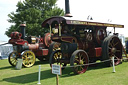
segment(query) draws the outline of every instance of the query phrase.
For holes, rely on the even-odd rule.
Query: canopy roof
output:
[[[55,21],[59,23],[60,24],[64,22],[67,24],[72,25],[85,25],[96,26],[100,26],[111,27],[124,28],[124,25],[116,24],[108,23],[104,22],[106,23],[102,22],[98,22],[94,21],[90,20],[92,21],[86,20],[87,21],[83,20],[75,19],[72,17],[64,17],[58,16],[56,17],[52,17],[47,19],[42,23],[42,27],[45,27],[46,24],[50,25]]]

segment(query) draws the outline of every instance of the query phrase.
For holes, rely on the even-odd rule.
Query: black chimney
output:
[[[22,36],[21,39],[25,39],[25,30],[26,24],[20,24],[20,28]]]
[[[65,17],[72,17],[72,15],[70,13],[69,0],[65,0]]]

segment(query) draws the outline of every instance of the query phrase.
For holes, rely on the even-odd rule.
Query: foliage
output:
[[[10,12],[12,13],[8,14],[8,17],[11,19],[7,20],[9,21],[7,22],[14,23],[14,25],[10,25],[12,26],[8,29],[9,30],[4,33],[8,36],[9,36],[11,32],[16,31],[20,31],[19,25],[23,23],[26,23],[26,35],[30,35],[37,36],[42,35],[48,31],[48,29],[42,28],[41,25],[44,20],[52,16],[60,16],[64,15],[64,11],[56,6],[56,4],[57,0],[24,0],[23,2],[19,1],[16,6],[17,7],[16,12]]]

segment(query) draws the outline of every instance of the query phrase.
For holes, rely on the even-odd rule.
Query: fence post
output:
[[[117,72],[115,70],[115,66],[114,57],[112,57],[112,61],[113,67],[113,73]]]
[[[41,65],[39,65],[39,69],[38,76],[38,83],[36,84],[42,84],[40,83],[40,79],[41,71],[40,73],[41,69]]]

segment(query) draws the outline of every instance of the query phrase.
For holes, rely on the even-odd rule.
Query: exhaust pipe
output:
[[[69,0],[65,0],[65,17],[72,17],[72,15],[70,13]]]
[[[25,39],[25,30],[26,24],[20,24],[20,28],[22,36],[21,39]]]

